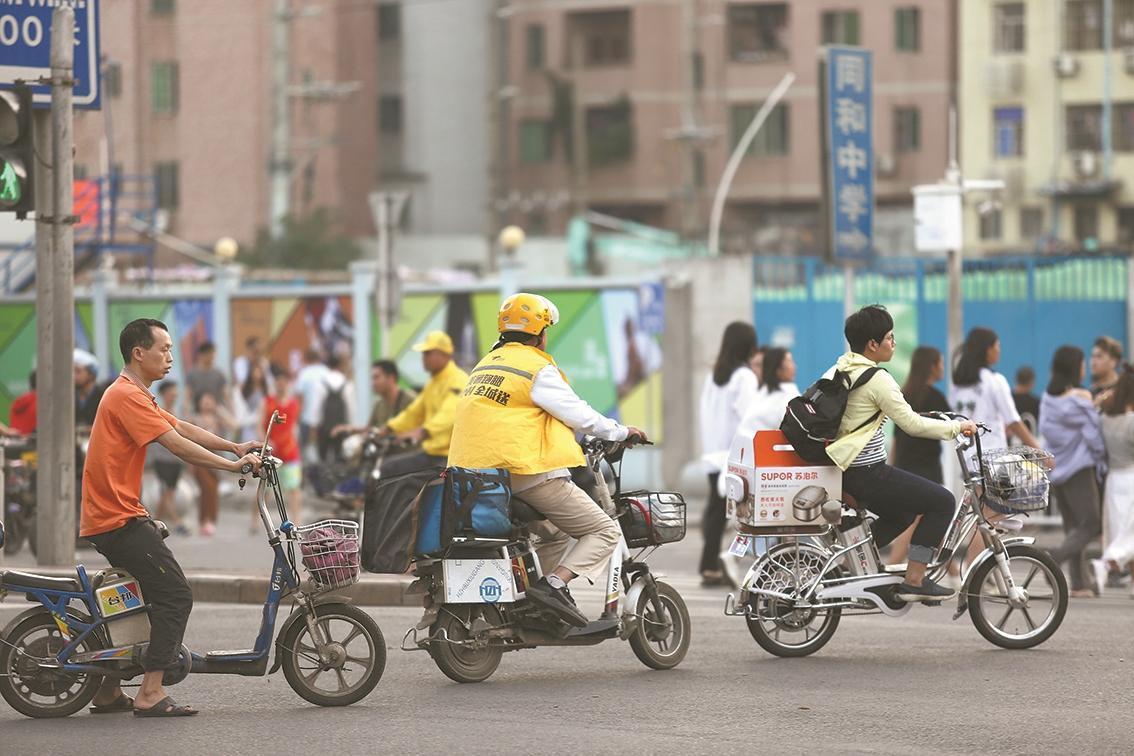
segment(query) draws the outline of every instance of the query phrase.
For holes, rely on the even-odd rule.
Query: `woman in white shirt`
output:
[[[999,338],[995,331],[981,326],[970,330],[954,364],[949,403],[953,410],[973,420],[984,423],[991,430],[981,438],[981,448],[988,451],[1007,448],[1007,434],[1011,433],[1027,446],[1040,449],[1040,444],[1018,414],[1007,378],[990,369],[1000,361],[1001,351]],[[965,562],[970,563],[984,548],[982,540],[975,537],[970,543]],[[969,452],[970,460],[975,453],[975,448]]]
[[[720,585],[726,582],[719,556],[726,518],[724,498],[717,492],[717,481],[727,458],[729,448],[741,420],[755,399],[759,381],[748,365],[757,347],[756,331],[751,324],[737,321],[726,326],[712,374],[705,379],[700,398],[700,424],[703,459],[709,482],[709,498],[702,520],[704,542],[700,565],[703,585]]]
[[[1105,488],[1103,509],[1105,518],[1104,549],[1101,560],[1095,560],[1094,566],[1100,594],[1105,584],[1108,565],[1117,572],[1128,571],[1134,578],[1134,372],[1124,369],[1110,394],[1104,402],[1101,426],[1106,448],[1109,470]],[[1130,596],[1134,599],[1134,583]]]
[[[992,329],[977,327],[970,330],[954,365],[950,403],[954,410],[972,420],[984,423],[992,431],[981,438],[981,447],[987,450],[1007,448],[1007,434],[1011,433],[1027,445],[1039,449],[1039,443],[1019,416],[1007,378],[991,369],[1000,360],[1001,350],[998,336]]]
[[[739,424],[738,432],[747,434],[762,430],[776,430],[780,428],[788,402],[801,394],[794,380],[796,373],[796,366],[791,352],[785,348],[773,347],[765,350],[760,374],[761,382],[756,394],[756,399]]]

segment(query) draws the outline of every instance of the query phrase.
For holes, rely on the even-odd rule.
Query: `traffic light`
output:
[[[34,162],[34,150],[31,88],[25,85],[16,85],[10,90],[0,91],[0,211],[16,212],[18,218],[23,219],[35,207],[32,177]]]

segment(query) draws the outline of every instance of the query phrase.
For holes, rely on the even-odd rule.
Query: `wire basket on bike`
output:
[[[993,509],[1003,514],[1023,513],[1042,510],[1047,507],[1050,487],[1047,471],[1053,458],[1049,452],[1028,447],[995,450],[984,453],[986,503]]]
[[[679,493],[641,491],[624,494],[620,499],[620,508],[622,512],[619,518],[626,541],[629,548],[642,548],[680,541],[684,538],[686,531],[686,503]]]
[[[359,543],[359,524],[350,521],[333,519],[327,519],[308,525],[295,527],[295,531],[299,544],[303,566],[308,573],[314,588],[319,591],[324,591],[348,587],[358,581],[360,572]]]

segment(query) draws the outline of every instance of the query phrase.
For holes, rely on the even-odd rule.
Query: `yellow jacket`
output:
[[[432,377],[415,400],[404,410],[388,422],[387,426],[396,433],[402,433],[421,427],[428,433],[421,450],[430,455],[448,457],[457,401],[467,382],[469,376],[451,360],[448,365]]]
[[[554,358],[537,348],[517,343],[507,343],[485,356],[472,371],[472,375],[457,406],[455,426],[449,460],[449,465],[473,468],[502,467],[517,475],[533,475],[585,464],[585,459],[570,427],[533,402],[532,391],[536,376],[548,366],[557,368]]]
[[[888,418],[909,435],[914,437],[944,440],[952,438],[960,431],[960,422],[933,419],[921,416],[913,410],[905,399],[895,379],[886,370],[880,370],[863,386],[850,393],[836,440],[826,447],[827,456],[842,470],[846,470]],[[847,352],[838,359],[834,369],[849,374],[852,385],[865,369],[878,365],[857,352]],[[882,413],[874,423],[867,422],[879,409]]]

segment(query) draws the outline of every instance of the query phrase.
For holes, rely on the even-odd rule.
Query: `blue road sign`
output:
[[[831,238],[834,258],[840,260],[866,260],[871,256],[873,249],[874,182],[873,177],[872,53],[859,48],[832,46],[827,48],[826,104],[830,186]]]
[[[8,88],[19,79],[30,84],[38,79],[50,77],[50,49],[52,12],[56,6],[69,5],[75,10],[74,90],[73,103],[75,108],[96,109],[100,108],[99,29],[98,0],[0,0],[0,88]],[[50,85],[33,85],[35,107],[50,107]]]

